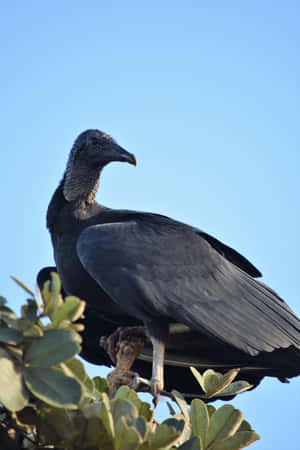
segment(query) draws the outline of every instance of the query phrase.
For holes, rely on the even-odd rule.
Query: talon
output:
[[[145,391],[147,392],[152,390],[151,382],[148,379],[140,377],[138,373],[135,373],[132,380],[131,386],[130,386],[133,390],[141,392]]]
[[[153,395],[153,402],[155,407],[156,407],[159,401],[161,395],[160,395],[163,390],[163,384],[160,379],[156,378],[151,378],[150,382],[152,395]]]
[[[163,389],[163,384],[160,379],[156,378],[151,378],[150,383],[152,392],[154,396],[155,396],[160,393]]]

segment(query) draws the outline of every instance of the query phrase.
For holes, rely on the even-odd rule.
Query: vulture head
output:
[[[67,201],[71,201],[80,197],[86,198],[88,202],[93,201],[98,185],[99,176],[101,171],[104,166],[113,161],[126,162],[136,166],[136,157],[124,149],[109,135],[99,130],[94,130],[90,129],[80,134],[75,141],[71,150],[64,178],[64,195]]]
[[[90,164],[93,167],[101,168],[108,163],[114,161],[127,162],[130,164],[136,165],[136,159],[134,155],[128,152],[120,146],[117,143],[111,136],[99,130],[87,130],[80,134],[75,141],[70,156],[69,163],[73,164],[77,162]]]

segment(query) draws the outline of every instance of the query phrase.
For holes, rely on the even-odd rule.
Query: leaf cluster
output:
[[[4,298],[0,296],[0,441],[7,450],[46,448],[73,450],[162,450],[172,448],[187,450],[237,450],[249,445],[259,438],[243,418],[242,413],[229,404],[217,409],[197,399],[193,399],[190,408],[180,393],[172,391],[173,398],[177,405],[179,413],[169,404],[171,416],[159,424],[154,418],[154,411],[148,403],[142,401],[135,391],[123,385],[110,399],[108,382],[99,376],[92,379],[87,375],[82,362],[74,356],[80,352],[81,337],[78,332],[82,330],[82,325],[76,322],[83,315],[85,303],[77,298],[70,296],[63,299],[60,293],[61,287],[58,275],[53,272],[51,281],[45,282],[39,307],[32,291],[15,279],[31,296],[22,307],[20,318],[8,307]],[[238,369],[223,375],[210,370],[201,375],[196,369],[191,368],[208,400],[215,395],[230,396],[249,388],[246,382],[234,382]]]
[[[189,409],[180,392],[173,391],[176,401],[180,408],[181,413],[177,414],[173,412],[173,417],[177,419],[184,419],[185,425],[180,440],[183,444],[179,447],[183,450],[239,450],[249,445],[260,438],[252,429],[249,423],[243,419],[243,415],[241,411],[228,404],[224,405],[217,409],[212,405],[206,405],[201,399],[193,399]]]
[[[76,408],[83,394],[84,389],[70,361],[81,349],[81,338],[77,331],[82,325],[74,323],[82,314],[86,303],[74,297],[67,297],[63,302],[60,292],[61,287],[58,275],[53,272],[51,281],[46,282],[42,293],[44,301],[39,310],[37,303],[31,291],[25,289],[31,296],[21,308],[21,317],[17,318],[14,312],[7,306],[4,298],[0,298],[0,356],[1,360],[0,381],[0,401],[9,411],[19,411],[28,405],[32,396],[37,398],[53,406],[69,408]]]

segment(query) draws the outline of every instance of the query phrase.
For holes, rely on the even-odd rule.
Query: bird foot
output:
[[[137,392],[151,392],[151,383],[148,379],[140,377],[138,373],[134,373],[134,375],[131,383],[130,388],[136,391]]]
[[[116,367],[108,376],[108,379],[110,386],[111,395],[113,395],[121,385],[127,385],[136,391],[141,392],[147,392],[152,393],[154,406],[156,406],[162,393],[163,387],[162,377],[152,377],[150,381],[144,378],[141,378],[138,374],[131,371],[132,365],[140,353],[146,342],[150,342],[148,336],[144,327],[119,327],[113,334],[108,337],[101,337],[100,344],[110,356]]]
[[[110,337],[101,337],[100,344],[110,356],[116,367],[107,377],[110,387],[111,397],[121,385],[126,385],[130,386],[137,383],[132,381],[138,378],[138,375],[130,370],[135,360],[139,355],[145,343],[148,339],[144,327],[120,327]]]
[[[161,394],[164,395],[169,395],[169,394],[163,391],[163,385],[159,379],[153,378],[150,380],[140,377],[138,373],[135,373],[131,383],[129,387],[137,392],[147,392],[152,394],[153,396],[153,402],[155,407],[156,407],[161,396]]]
[[[107,378],[109,383],[110,389],[110,394],[112,398],[120,387],[126,385],[137,392],[151,393],[153,397],[153,403],[156,408],[161,395],[166,395],[170,397],[172,395],[160,389],[161,383],[157,380],[152,379],[150,380],[140,377],[138,373],[130,371],[120,371],[118,368],[108,374]]]
[[[108,337],[104,336],[100,337],[100,345],[108,354],[114,364],[119,368],[123,367],[125,362],[124,370],[129,370],[131,367],[134,361],[141,351],[145,343],[149,341],[146,331],[144,327],[119,327],[115,332]]]
[[[107,379],[109,384],[110,390],[110,395],[112,398],[120,387],[126,385],[130,387],[131,388],[136,375],[134,372],[121,370],[118,369],[114,369],[113,371],[108,374]]]
[[[153,396],[153,401],[154,407],[156,407],[160,399],[162,391],[163,391],[163,384],[161,379],[152,377],[150,381],[151,391],[151,392]]]

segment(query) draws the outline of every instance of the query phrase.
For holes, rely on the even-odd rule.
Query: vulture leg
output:
[[[151,336],[151,340],[153,347],[153,352],[152,375],[151,382],[152,392],[156,400],[159,393],[163,390],[164,384],[164,364],[165,348],[165,344],[160,340]]]
[[[145,343],[149,340],[144,327],[139,326],[135,327],[120,327],[116,329],[116,331],[109,336],[102,336],[100,339],[100,346],[106,351],[113,363],[113,364],[121,366],[125,364],[121,363],[120,363],[122,356],[127,358],[129,360],[125,363],[127,368],[130,369],[135,360],[140,353]],[[119,355],[120,348],[123,344],[123,350]],[[124,352],[124,345],[126,350]]]
[[[108,337],[102,336],[100,340],[100,346],[104,348],[109,355],[116,367],[108,376],[107,378],[109,382],[111,395],[114,395],[118,388],[123,385],[128,385],[132,387],[136,387],[147,384],[147,380],[141,379],[138,374],[131,371],[131,368],[135,360],[139,355],[148,339],[144,327],[119,327],[113,334]]]

